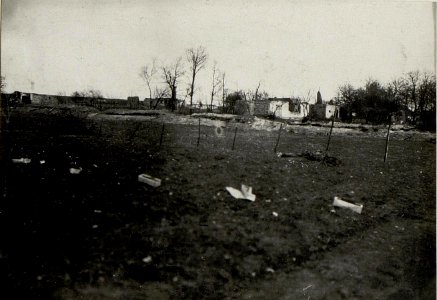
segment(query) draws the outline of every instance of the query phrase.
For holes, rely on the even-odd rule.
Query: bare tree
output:
[[[154,77],[157,72],[156,65],[156,59],[153,59],[151,65],[147,65],[143,66],[139,75],[145,82],[148,88],[149,92],[149,98],[152,99],[152,89],[151,85]]]
[[[218,92],[218,88],[220,84],[220,79],[218,76],[216,67],[217,63],[217,62],[214,61],[213,70],[212,82],[211,97],[211,112],[213,109],[213,103],[214,97]]]
[[[191,81],[190,98],[190,107],[192,104],[194,91],[195,79],[198,72],[205,67],[206,62],[208,56],[205,48],[201,46],[200,45],[197,49],[191,48],[186,51],[187,58],[189,65],[190,63],[190,68],[192,77]]]
[[[254,98],[253,100],[256,101],[258,100],[259,92],[259,90],[261,82],[259,82],[257,88],[255,89]]]
[[[302,107],[304,116],[310,115],[309,114],[309,105],[313,96],[313,93],[311,89],[308,89],[307,94],[299,99],[297,105],[301,106]]]
[[[250,89],[245,92],[243,96],[244,96],[244,99],[248,113],[250,114],[251,113],[250,106],[255,104],[253,103],[259,99],[259,90],[261,82],[260,81],[254,91],[250,90]]]
[[[418,106],[417,87],[419,79],[419,74],[418,70],[413,72],[408,72],[406,76],[407,84],[407,93],[408,97],[407,99],[408,103],[407,104],[413,111],[412,117],[413,119],[413,124],[415,124],[418,110]]]
[[[405,88],[405,82],[406,81],[401,78],[397,79],[395,79],[388,83],[386,88],[389,99],[392,102],[400,108],[402,104],[406,105],[406,101],[402,102],[405,98],[403,91]]]
[[[153,109],[156,109],[159,103],[162,102],[163,98],[165,98],[169,96],[169,92],[168,89],[164,88],[161,88],[155,87],[154,95],[156,101],[153,106]]]
[[[170,90],[171,98],[170,108],[173,110],[176,108],[176,104],[177,98],[176,100],[177,85],[178,81],[180,78],[184,73],[182,62],[182,58],[180,56],[173,65],[161,67],[163,78],[167,84]]]
[[[222,78],[221,82],[222,86],[222,101],[223,113],[225,109],[225,100],[226,96],[225,81],[225,72],[222,73]]]
[[[183,101],[184,105],[185,105],[187,97],[189,97],[190,93],[190,87],[187,87],[185,91],[185,93]]]
[[[423,72],[418,86],[418,106],[419,112],[422,117],[425,111],[435,111],[436,89],[436,77],[432,74],[427,72]]]

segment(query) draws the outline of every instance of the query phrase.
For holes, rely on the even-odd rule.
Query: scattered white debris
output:
[[[257,196],[252,193],[252,187],[242,184],[241,187],[241,191],[236,189],[232,187],[226,187],[226,189],[231,195],[233,197],[237,199],[245,199],[253,202],[254,200],[255,202],[256,197]]]
[[[11,160],[15,163],[19,163],[28,164],[31,162],[31,159],[27,158],[20,158],[18,159],[13,159]]]
[[[265,201],[266,203],[270,203],[272,201],[270,199],[266,199]]]
[[[148,256],[144,258],[141,260],[145,263],[150,263],[152,261],[152,257],[150,256]]]
[[[95,164],[93,164],[93,167],[97,168],[99,167]]]
[[[93,225],[92,227],[93,229],[97,229],[98,227],[98,225]]]
[[[302,289],[304,291],[311,287],[312,287],[312,285],[308,285],[308,286]]]
[[[40,160],[40,164],[45,164],[45,160]]]
[[[255,274],[257,273],[253,272],[251,274],[252,277],[255,277],[257,275]]]
[[[273,273],[275,272],[272,268],[268,267],[267,269],[266,267],[266,272]]]
[[[94,210],[94,213],[102,213],[102,211],[100,210]]]
[[[278,213],[273,211],[272,214],[274,217],[278,217]]]
[[[159,187],[161,184],[161,179],[156,178],[151,176],[147,174],[142,174],[138,175],[138,181],[141,182],[142,182],[154,187]]]
[[[336,213],[336,210],[335,209],[331,209],[330,212],[332,213]]]
[[[70,174],[76,175],[81,173],[82,169],[83,168],[70,168],[69,170]]]
[[[333,205],[339,207],[347,208],[351,210],[360,214],[361,214],[363,207],[363,205],[356,205],[345,201],[336,196],[335,195]]]

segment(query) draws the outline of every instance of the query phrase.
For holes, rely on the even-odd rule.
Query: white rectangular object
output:
[[[13,159],[11,160],[15,163],[20,163],[27,164],[31,162],[31,159],[27,158],[21,158],[19,159]]]
[[[83,168],[70,168],[69,170],[70,174],[76,175],[81,173],[82,169]]]
[[[333,206],[341,207],[343,208],[347,208],[351,210],[360,214],[361,214],[363,207],[363,205],[358,205],[347,202],[343,200],[336,196],[334,198]]]
[[[156,178],[151,176],[147,174],[142,174],[138,175],[138,181],[141,182],[142,182],[154,187],[159,187],[161,184],[161,179]]]

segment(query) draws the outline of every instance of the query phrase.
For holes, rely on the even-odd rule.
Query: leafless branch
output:
[[[149,96],[151,100],[152,97],[152,89],[151,85],[154,77],[157,72],[156,65],[156,59],[153,59],[152,64],[143,66],[139,75],[145,82],[147,86],[149,91]]]
[[[190,65],[191,74],[192,76],[190,94],[190,105],[192,105],[194,90],[195,80],[197,73],[205,67],[208,56],[205,48],[201,46],[200,45],[197,49],[191,48],[186,51],[187,60]]]
[[[218,88],[220,84],[220,79],[217,75],[218,72],[216,67],[217,63],[218,62],[214,62],[213,69],[212,83],[211,96],[211,111],[212,109],[214,97],[218,92]]]

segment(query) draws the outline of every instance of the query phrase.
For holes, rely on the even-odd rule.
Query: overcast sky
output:
[[[92,88],[101,90],[105,97],[125,98],[131,95],[146,96],[146,86],[138,75],[142,66],[151,62],[154,57],[162,64],[172,63],[190,47],[205,46],[209,55],[208,66],[198,74],[199,83],[194,98],[203,102],[209,98],[213,60],[217,61],[217,68],[226,72],[227,89],[255,89],[260,80],[262,89],[277,97],[302,96],[312,90],[313,96],[320,87],[323,98],[327,100],[334,97],[338,85],[349,82],[356,86],[361,85],[370,77],[387,82],[411,70],[425,70],[435,72],[435,41],[434,6],[431,2],[389,1],[368,2],[358,1],[250,1],[238,0],[224,1],[186,0],[182,1],[112,0],[103,1],[91,0],[2,0],[1,75],[6,76],[8,92],[16,90],[52,94],[64,92],[68,95],[74,91]],[[189,80],[188,75],[178,86],[179,97],[183,97]],[[156,85],[163,81],[157,76]]]

